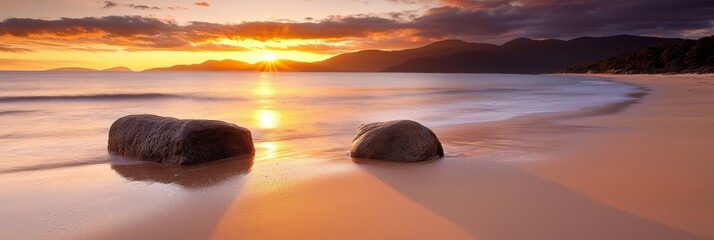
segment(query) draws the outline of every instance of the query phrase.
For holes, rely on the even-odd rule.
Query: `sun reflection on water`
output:
[[[260,146],[264,152],[262,155],[266,158],[267,158],[271,159],[276,157],[277,149],[278,151],[277,143],[275,142],[262,142],[260,145]]]
[[[256,97],[256,108],[253,115],[255,126],[260,129],[267,130],[272,130],[280,127],[280,123],[281,115],[276,104],[274,99],[278,93],[273,84],[273,79],[274,75],[271,73],[262,73],[259,78],[256,86],[254,90]],[[276,158],[279,142],[267,141],[265,142],[258,143],[259,149],[259,153],[258,158],[271,159]],[[271,131],[264,131],[262,138],[265,139],[270,139],[277,132]]]
[[[266,129],[273,129],[279,126],[279,115],[277,111],[265,109],[259,109],[256,113],[256,124],[259,128]]]
[[[254,117],[256,126],[262,129],[273,129],[279,126],[280,113],[274,109],[276,108],[273,99],[276,92],[273,86],[272,79],[273,75],[270,73],[262,73],[259,78],[258,84],[254,91],[256,95],[256,102],[257,108],[254,114]]]
[[[254,92],[255,92],[256,95],[263,97],[272,96],[275,94],[274,89],[272,85],[272,83],[267,75],[268,73],[262,73],[258,85]]]

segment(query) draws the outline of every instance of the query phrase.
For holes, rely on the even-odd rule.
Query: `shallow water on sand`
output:
[[[0,227],[0,235],[12,238],[135,238],[167,238],[204,239],[210,237],[235,237],[236,225],[248,228],[241,232],[250,234],[257,229],[294,227],[296,231],[344,220],[338,212],[353,209],[376,209],[350,213],[367,221],[386,217],[379,211],[395,211],[394,216],[414,212],[415,221],[406,221],[402,233],[420,233],[413,223],[440,224],[439,231],[452,231],[453,226],[404,198],[412,189],[417,195],[456,194],[467,188],[461,178],[475,174],[511,178],[516,175],[495,175],[487,170],[504,168],[489,163],[505,159],[503,151],[488,152],[478,148],[488,146],[458,127],[465,124],[493,122],[538,113],[568,112],[633,100],[631,93],[641,91],[638,87],[594,78],[540,75],[344,73],[55,73],[0,72],[0,203]],[[113,121],[124,115],[144,113],[183,118],[217,119],[237,124],[252,130],[257,152],[253,158],[220,162],[190,167],[178,167],[139,162],[110,156],[106,150],[107,132]],[[351,141],[357,127],[362,123],[412,118],[442,134],[447,157],[444,161],[412,165],[408,168],[374,163],[355,164],[347,157]],[[490,145],[511,146],[513,142],[533,142],[510,132]],[[324,220],[307,222],[297,213],[310,214],[319,211]],[[455,198],[442,200],[457,209],[465,203]],[[315,180],[323,185],[295,185]],[[367,198],[377,198],[381,203],[359,201]],[[425,177],[440,171],[455,173]],[[560,194],[553,197],[542,202],[555,202]],[[384,183],[399,187],[400,193]],[[458,183],[451,188],[439,187]],[[549,141],[548,136],[536,141]],[[620,213],[605,212],[613,216]]]
[[[113,121],[124,115],[146,113],[183,118],[218,119],[252,129],[258,150],[257,160],[281,158],[302,154],[306,151],[323,152],[338,151],[342,155],[356,128],[362,123],[400,119],[413,119],[429,127],[439,127],[478,122],[495,121],[533,113],[570,111],[622,101],[635,87],[602,80],[591,80],[562,76],[459,74],[299,73],[86,73],[2,72],[0,78],[0,173],[100,163],[109,161],[105,145],[108,129]],[[298,142],[302,145],[291,148],[282,146],[291,141]]]

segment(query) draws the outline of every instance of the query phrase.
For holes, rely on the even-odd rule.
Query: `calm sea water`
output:
[[[107,132],[113,121],[125,115],[146,113],[184,118],[216,119],[234,123],[252,129],[258,152],[255,161],[274,159],[291,159],[296,156],[313,155],[346,154],[345,149],[356,129],[362,123],[400,119],[413,119],[429,127],[441,127],[468,123],[496,121],[533,113],[570,111],[627,100],[627,94],[636,90],[633,86],[603,80],[577,77],[540,75],[432,74],[360,73],[61,73],[38,72],[0,72],[0,174],[88,164],[99,164],[111,161],[106,149]]]

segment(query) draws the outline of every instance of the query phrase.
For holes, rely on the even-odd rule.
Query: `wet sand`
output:
[[[714,237],[714,182],[712,178],[714,148],[714,79],[710,76],[638,76],[621,79],[617,80],[648,87],[649,95],[638,104],[631,102],[568,114],[547,114],[491,124],[483,124],[455,129],[436,129],[446,142],[478,145],[474,152],[478,157],[453,156],[439,161],[410,165],[375,162],[358,164],[359,170],[299,184],[284,190],[233,202],[215,229],[214,237],[249,237],[275,239],[296,238],[401,238],[424,239],[444,238],[511,239],[694,239]]]
[[[111,164],[7,174],[2,176],[5,195],[0,198],[6,205],[0,208],[0,226],[14,226],[10,229],[0,229],[2,236],[13,238],[142,239],[174,238],[179,239],[580,239],[714,239],[714,174],[714,147],[714,77],[710,75],[659,76],[601,76],[645,87],[647,94],[636,94],[627,102],[569,113],[539,114],[504,121],[433,129],[444,143],[447,156],[443,159],[413,164],[367,161],[353,162],[347,157],[350,136],[330,136],[304,144],[326,144],[332,151],[306,152],[281,158],[294,158],[294,161],[275,161],[265,156],[221,162],[196,167],[167,169],[150,164],[138,165],[119,160]],[[291,142],[275,142],[273,148],[284,148]]]
[[[702,75],[597,75],[602,77],[645,86],[650,89],[642,104],[635,104],[622,113],[563,122],[569,125],[586,126],[602,129],[596,133],[575,133],[572,137],[577,139],[575,147],[561,150],[556,154],[543,160],[524,164],[521,169],[584,195],[603,204],[666,226],[709,238],[714,238],[714,159],[714,74]]]

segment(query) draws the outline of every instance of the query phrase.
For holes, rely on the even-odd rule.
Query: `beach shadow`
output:
[[[124,178],[130,181],[141,181],[150,183],[173,184],[178,185],[186,189],[198,189],[212,186],[223,183],[239,176],[249,173],[253,165],[253,161],[254,155],[244,155],[203,164],[188,166],[177,166],[146,162],[142,162],[119,159],[114,159],[111,165],[111,169]]]
[[[415,163],[404,163],[369,160],[354,161],[359,167],[406,197],[447,219],[479,239],[707,239],[700,236],[638,216],[610,206],[563,186],[519,169],[517,164],[504,158],[502,153],[515,149],[527,152],[531,149],[551,149],[567,139],[555,136],[573,131],[581,131],[588,126],[576,126],[558,123],[556,120],[606,115],[622,111],[645,96],[647,92],[641,92],[626,101],[606,106],[555,116],[547,115],[543,118],[517,120],[511,125],[498,124],[482,126],[471,132],[464,127],[441,132],[450,137],[442,138],[444,146],[453,145],[459,141],[475,140],[471,137],[464,138],[460,136],[481,136],[474,148],[490,148],[480,154],[452,155],[441,160]]]
[[[166,192],[170,194],[143,194],[147,197],[134,199],[138,202],[129,203],[125,208],[144,208],[148,210],[112,226],[104,229],[99,230],[90,235],[82,235],[82,238],[93,239],[102,239],[109,235],[113,239],[135,239],[138,235],[143,239],[210,239],[216,226],[225,214],[229,206],[240,193],[243,187],[245,180],[253,165],[254,155],[246,155],[193,166],[176,166],[126,159],[116,156],[112,156],[111,163],[111,169],[126,180],[152,184],[161,184],[167,186],[178,186],[182,189],[175,190],[169,187]],[[138,191],[155,191],[143,186]]]
[[[544,179],[527,173],[507,164],[486,160],[481,161],[460,157],[415,164],[369,161],[359,161],[358,166],[383,182],[404,196],[444,217],[479,239],[705,239],[699,236],[634,215],[609,206],[576,192]]]

